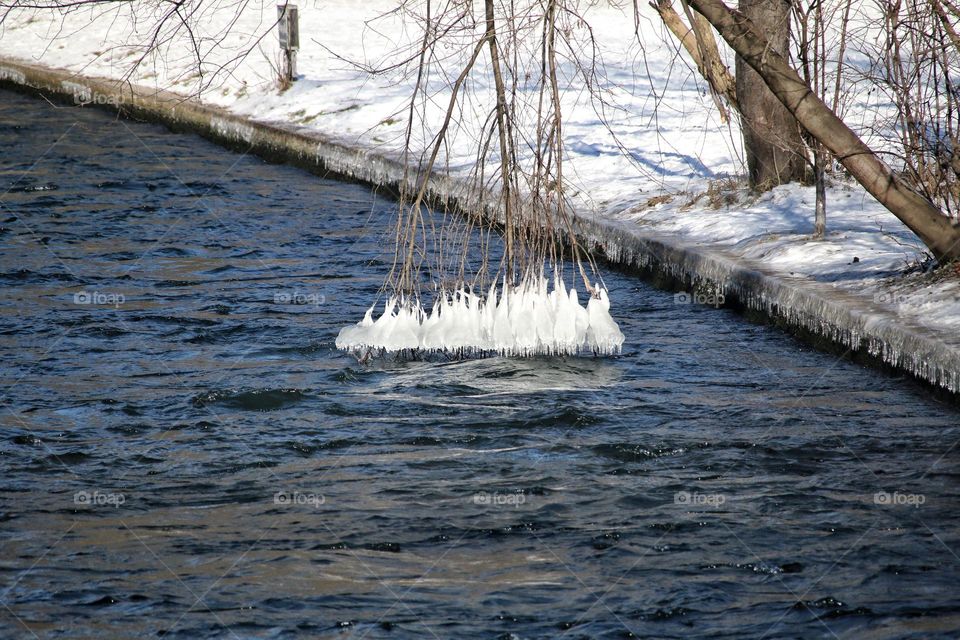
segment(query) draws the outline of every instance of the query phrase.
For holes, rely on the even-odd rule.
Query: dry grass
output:
[[[664,204],[671,202],[675,196],[670,194],[662,194],[664,195],[655,196],[648,199],[644,205],[645,208],[652,208]]]
[[[755,194],[751,192],[744,177],[727,177],[709,181],[705,191],[692,195],[688,201],[682,206],[680,210],[688,210],[706,198],[708,207],[715,210],[728,209],[734,206],[750,204],[755,198]]]

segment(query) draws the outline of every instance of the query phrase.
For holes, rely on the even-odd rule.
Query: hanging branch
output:
[[[493,0],[485,0],[485,15],[487,28],[485,38],[490,50],[492,72],[495,82],[497,123],[499,138],[502,190],[502,198],[504,213],[504,224],[506,276],[508,282],[513,282],[514,250],[514,206],[511,188],[512,167],[510,162],[511,154],[508,141],[508,120],[506,94],[502,74],[497,41]]]

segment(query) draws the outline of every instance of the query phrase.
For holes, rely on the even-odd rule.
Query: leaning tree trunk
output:
[[[829,108],[823,103],[782,56],[770,48],[762,31],[740,12],[732,10],[719,0],[688,0],[689,4],[709,21],[733,50],[756,71],[777,98],[809,133],[827,148],[860,184],[919,237],[942,264],[960,259],[960,226],[954,224],[931,202],[913,190],[895,173]]]
[[[784,183],[808,181],[808,170],[800,129],[795,118],[769,89],[763,79],[739,54],[735,63],[736,86],[751,188],[764,191]],[[790,41],[791,7],[790,0],[739,0],[739,10],[763,31],[772,50],[782,55],[788,51]]]

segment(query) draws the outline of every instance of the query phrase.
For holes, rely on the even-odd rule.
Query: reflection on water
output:
[[[748,324],[725,311],[673,303],[673,297],[615,273],[606,277],[627,343],[623,357],[360,363],[332,348],[337,331],[375,300],[391,232],[390,206],[360,187],[333,183],[222,151],[198,140],[76,109],[0,93],[0,177],[7,192],[0,201],[0,381],[5,389],[0,421],[0,637],[328,638],[955,637],[960,629],[957,411],[930,400],[910,383],[814,352],[772,329]]]

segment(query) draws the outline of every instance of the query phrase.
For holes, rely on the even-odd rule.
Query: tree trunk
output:
[[[770,89],[806,130],[828,149],[861,185],[917,235],[942,264],[960,259],[960,227],[953,224],[934,204],[911,189],[879,159],[877,155],[816,96],[783,56],[771,50],[761,31],[742,14],[732,10],[719,0],[688,0],[689,4],[707,18],[731,48],[758,72]]]
[[[813,141],[814,169],[814,178],[816,198],[815,203],[815,225],[814,238],[823,240],[826,230],[826,152],[819,143]]]
[[[762,192],[780,184],[808,181],[808,166],[799,127],[794,117],[780,102],[757,72],[738,55],[735,64],[736,86],[751,187]],[[789,0],[739,0],[739,8],[764,34],[773,51],[784,56],[789,49],[791,16]]]

